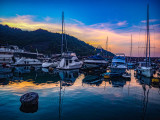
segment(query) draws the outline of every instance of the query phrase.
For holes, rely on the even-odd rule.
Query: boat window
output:
[[[66,60],[66,67],[68,64],[68,60]]]
[[[78,62],[80,61],[77,59],[73,61]]]

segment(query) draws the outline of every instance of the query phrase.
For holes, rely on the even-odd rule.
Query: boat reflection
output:
[[[80,76],[79,69],[74,69],[76,70],[59,70],[58,72],[60,77],[62,81],[62,86],[72,86],[74,83],[76,79],[77,77],[78,79],[79,74]]]
[[[106,82],[110,82],[108,83],[112,85],[112,87],[124,87],[125,84],[126,86],[126,81],[128,81],[124,78],[113,78],[109,79],[105,79]]]
[[[151,86],[151,78],[149,78],[142,76],[137,76],[137,82],[141,85],[142,85],[143,94],[142,103],[142,120],[145,120],[146,116],[147,108],[149,100],[149,96],[148,98],[149,94],[149,92],[152,87]]]
[[[85,78],[83,79],[83,83],[91,85],[94,85],[99,86],[102,82],[103,81],[101,77],[97,75],[85,75]]]

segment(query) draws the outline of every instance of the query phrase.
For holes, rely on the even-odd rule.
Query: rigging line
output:
[[[65,48],[66,46],[66,51],[68,51],[67,44],[66,33],[65,28],[65,24],[66,24],[64,20],[64,33],[65,37],[64,35],[66,44]]]
[[[155,30],[153,25],[154,38],[154,58],[155,56]]]

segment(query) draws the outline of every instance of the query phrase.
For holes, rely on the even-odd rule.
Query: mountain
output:
[[[19,47],[29,51],[35,52],[36,50],[37,49],[39,53],[50,54],[60,53],[61,51],[61,43],[62,35],[59,33],[53,33],[49,32],[46,30],[40,29],[33,31],[24,31],[20,29],[16,28],[10,28],[9,26],[5,25],[0,25],[0,44],[4,44],[15,45],[19,46]],[[68,52],[69,51],[73,51],[78,55],[82,56],[86,56],[96,54],[95,48],[92,46],[72,36],[66,34]],[[113,54],[109,52],[109,55],[113,55]],[[66,48],[64,45],[64,49]],[[65,40],[64,43],[65,45]]]

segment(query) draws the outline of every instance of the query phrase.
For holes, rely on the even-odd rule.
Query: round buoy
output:
[[[24,104],[21,104],[20,108],[19,108],[21,112],[28,113],[33,113],[38,111],[38,104],[30,105],[29,106]]]
[[[28,93],[27,93],[21,96],[20,101],[21,103],[27,105],[31,105],[38,104],[38,100],[39,98],[38,93],[32,92]]]
[[[53,70],[53,68],[51,67],[49,67],[49,71],[52,72]]]

